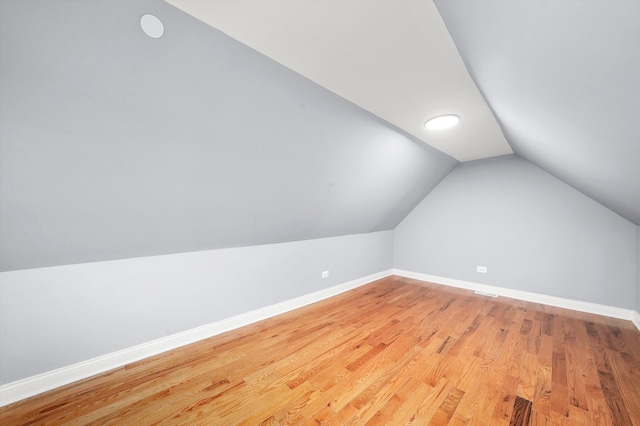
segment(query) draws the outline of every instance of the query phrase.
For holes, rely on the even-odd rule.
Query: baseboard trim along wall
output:
[[[632,321],[634,324],[638,329],[640,332],[640,313],[633,311],[633,316]]]
[[[506,297],[563,308],[632,321],[640,332],[640,315],[635,311],[628,309],[563,298],[530,292],[465,281],[461,280],[408,271],[394,269],[392,274],[404,277],[439,284],[497,295]]]
[[[387,270],[272,305],[179,333],[85,361],[0,386],[0,406],[4,406],[67,384],[93,376],[125,365],[146,358],[229,331],[312,304],[361,286],[382,278],[392,275],[392,270]]]

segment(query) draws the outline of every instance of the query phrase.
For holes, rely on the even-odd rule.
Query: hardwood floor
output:
[[[302,309],[171,351],[0,409],[0,425],[112,425],[184,424],[189,425],[277,424],[310,425],[318,424],[535,425],[640,425],[640,332],[629,322],[505,298],[489,298],[467,291],[396,277],[389,277]]]

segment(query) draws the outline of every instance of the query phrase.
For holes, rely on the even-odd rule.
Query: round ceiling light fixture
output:
[[[446,129],[454,126],[458,124],[460,120],[460,116],[453,114],[446,114],[444,115],[437,116],[430,119],[425,122],[425,128],[432,130],[437,130]]]
[[[164,31],[164,26],[160,19],[154,15],[150,14],[144,14],[140,19],[140,25],[145,34],[152,38],[159,38],[163,35]]]

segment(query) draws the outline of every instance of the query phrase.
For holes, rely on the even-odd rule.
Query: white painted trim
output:
[[[133,362],[235,329],[323,300],[382,278],[392,275],[392,270],[388,270],[367,276],[292,299],[179,333],[85,361],[0,386],[0,407],[73,382],[120,367]]]
[[[636,312],[638,311],[633,311],[633,316],[632,321],[633,323],[640,332],[640,313]]]
[[[394,275],[460,288],[496,294],[500,296],[574,310],[616,318],[634,321],[635,325],[640,329],[640,315],[633,310],[558,297],[536,293],[500,287],[443,277],[408,271],[393,269]]]

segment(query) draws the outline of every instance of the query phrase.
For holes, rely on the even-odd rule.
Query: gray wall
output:
[[[242,44],[160,0],[116,1],[109,0],[33,1],[0,1],[0,229],[0,271],[309,239],[392,229],[457,162],[453,159],[401,133],[379,119]],[[143,34],[137,21],[143,13],[154,13],[165,22],[165,36],[154,40]]]
[[[394,267],[400,269],[624,308],[634,309],[636,297],[636,226],[527,161],[515,155],[460,164],[399,224],[394,233]],[[477,265],[489,267],[487,275],[475,272]]]
[[[0,385],[92,358],[257,309],[392,268],[392,230],[374,233],[278,244],[160,256],[5,272],[1,274],[0,299]],[[321,271],[329,270],[329,278],[321,278]]]
[[[640,225],[637,229],[637,241],[636,245],[637,261],[637,277],[636,298],[636,310],[640,315]]]

